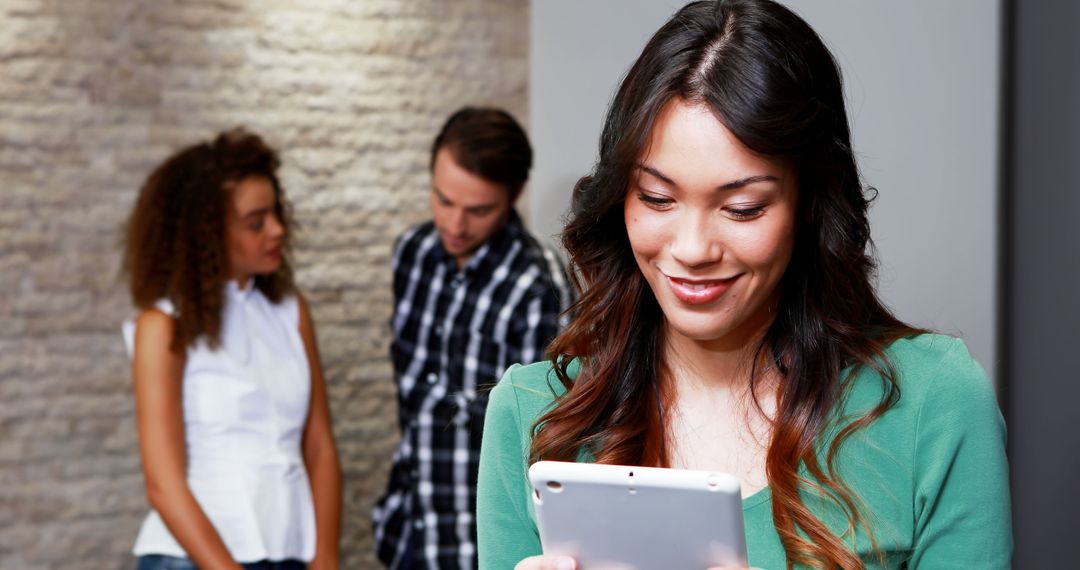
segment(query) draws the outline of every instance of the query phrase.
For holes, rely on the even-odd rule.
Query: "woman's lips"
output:
[[[664,275],[666,276],[673,293],[677,298],[685,303],[694,305],[711,303],[724,294],[739,276],[722,279],[707,280],[697,279],[684,279]]]

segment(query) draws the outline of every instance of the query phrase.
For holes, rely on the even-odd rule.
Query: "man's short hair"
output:
[[[464,107],[451,115],[441,129],[432,146],[430,168],[434,168],[436,155],[441,148],[447,148],[460,166],[469,172],[490,181],[504,185],[510,193],[511,200],[516,198],[526,183],[532,163],[532,149],[525,132],[517,121],[506,111],[495,108]]]

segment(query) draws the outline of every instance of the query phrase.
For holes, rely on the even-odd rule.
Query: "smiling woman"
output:
[[[593,174],[578,181],[563,238],[580,294],[570,325],[549,347],[550,362],[510,369],[492,393],[484,430],[477,505],[481,568],[574,568],[574,560],[542,555],[526,470],[532,461],[557,460],[729,472],[741,481],[749,563],[761,568],[1008,568],[1012,549],[1004,426],[989,381],[961,341],[921,330],[898,320],[880,301],[874,288],[867,200],[854,158],[838,67],[817,34],[797,15],[770,0],[715,0],[689,3],[656,32],[623,80],[609,109]]]
[[[748,337],[767,326],[778,302],[778,285],[792,255],[797,201],[796,174],[781,161],[768,159],[749,150],[720,123],[706,106],[674,98],[665,106],[654,126],[646,154],[633,176],[624,207],[626,232],[639,269],[656,297],[668,325],[668,341]]]

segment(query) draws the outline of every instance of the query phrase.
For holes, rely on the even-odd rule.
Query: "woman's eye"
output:
[[[672,199],[648,194],[644,192],[639,191],[637,195],[639,200],[649,206],[658,209],[662,209],[668,207],[673,201]]]
[[[724,209],[733,219],[740,220],[750,220],[758,217],[764,212],[764,206],[753,206],[751,207],[728,207]]]
[[[262,230],[264,226],[264,222],[260,220],[260,221],[249,224],[249,229],[257,232]]]

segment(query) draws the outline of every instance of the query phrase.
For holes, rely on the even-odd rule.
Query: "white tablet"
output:
[[[731,475],[715,472],[542,461],[530,466],[529,473],[544,554],[572,555],[584,570],[704,570],[713,566],[748,566],[739,481]]]

